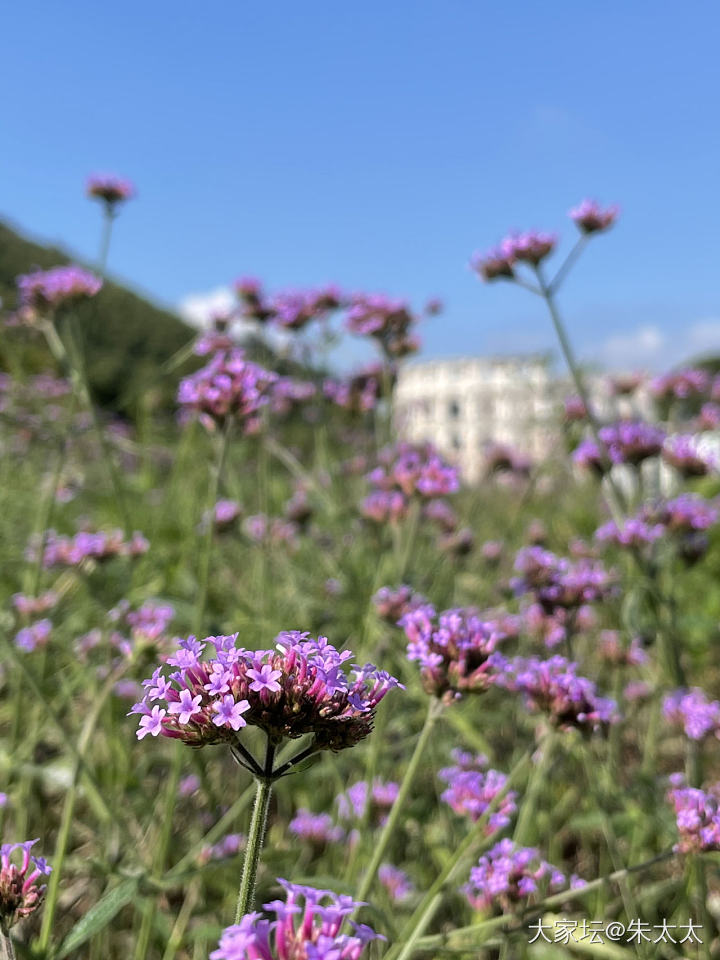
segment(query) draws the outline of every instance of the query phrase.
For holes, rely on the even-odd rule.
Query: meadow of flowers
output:
[[[237,305],[166,364],[160,376],[180,375],[175,408],[165,412],[139,396],[132,422],[99,407],[88,379],[76,305],[97,295],[109,263],[113,225],[135,188],[117,177],[91,177],[87,191],[103,215],[98,264],[32,272],[17,278],[17,303],[6,305],[0,399],[2,575],[0,956],[55,960],[351,960],[379,958],[714,957],[720,950],[720,717],[719,466],[711,441],[720,424],[720,380],[704,367],[607,379],[613,417],[598,419],[560,311],[559,294],[578,255],[613,227],[618,211],[586,200],[569,213],[576,243],[554,269],[559,237],[538,231],[512,235],[472,263],[482,281],[518,284],[547,312],[575,387],[558,419],[562,450],[535,464],[521,451],[490,450],[485,478],[471,487],[432,445],[411,446],[396,437],[391,401],[399,364],[419,349],[419,331],[441,308],[435,301],[418,312],[402,299],[330,288],[270,293],[254,278],[236,281]],[[378,360],[346,377],[328,375],[314,362],[338,331],[374,342]],[[26,369],[22,346],[46,344],[46,370]],[[238,339],[246,331],[276,347],[264,362]],[[653,418],[641,416],[640,390],[653,397]]]

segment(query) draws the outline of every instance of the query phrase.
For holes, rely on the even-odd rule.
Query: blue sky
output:
[[[0,213],[36,237],[61,241],[80,256],[92,258],[97,245],[98,209],[82,196],[89,171],[115,171],[136,181],[140,194],[117,223],[110,269],[166,305],[221,288],[240,274],[258,274],[271,288],[327,283],[406,296],[419,306],[434,294],[444,298],[447,312],[424,327],[425,356],[552,348],[552,334],[540,303],[506,284],[483,287],[466,266],[473,251],[491,246],[508,228],[560,228],[567,243],[573,235],[565,211],[585,195],[622,205],[622,219],[614,231],[594,244],[563,292],[563,306],[582,354],[618,366],[680,362],[689,353],[720,346],[719,218],[720,130],[718,123],[720,6],[709,3],[606,2],[496,3],[453,0],[218,2],[127,1],[119,6],[75,0],[71,5],[27,0],[5,11]]]

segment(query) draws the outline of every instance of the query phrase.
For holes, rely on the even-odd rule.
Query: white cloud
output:
[[[237,301],[230,288],[226,287],[220,287],[204,292],[187,294],[178,304],[178,312],[183,319],[194,326],[201,328],[207,327],[215,314],[231,310],[236,305]]]
[[[709,319],[699,321],[690,328],[688,338],[688,345],[691,354],[700,354],[720,351],[720,319]]]
[[[662,362],[663,354],[667,347],[667,337],[656,325],[644,325],[627,333],[611,336],[589,354],[591,359],[599,361],[601,365],[613,368],[632,369],[636,367],[655,367]]]

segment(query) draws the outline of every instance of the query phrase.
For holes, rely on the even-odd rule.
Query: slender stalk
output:
[[[239,888],[235,919],[235,923],[239,923],[242,917],[251,911],[254,901],[257,873],[266,830],[268,810],[272,791],[272,779],[258,778],[256,782],[256,797],[247,842],[243,871]]]
[[[429,925],[442,901],[442,895],[452,876],[460,865],[473,850],[476,855],[494,842],[498,831],[494,831],[488,836],[484,832],[490,818],[510,789],[530,757],[526,753],[515,766],[509,775],[503,788],[496,795],[485,811],[459,845],[425,895],[398,938],[398,947],[391,950],[384,960],[407,960],[412,956],[413,948]],[[484,837],[485,842],[476,848],[477,841]]]
[[[9,932],[4,924],[0,928],[0,960],[16,960],[16,957],[13,944]]]
[[[555,301],[556,284],[548,285],[539,266],[535,270],[541,293],[549,312],[562,352],[575,386],[584,406],[593,437],[605,462],[608,487],[606,494],[611,511],[616,519],[622,516],[625,510],[625,497],[613,478],[611,470],[611,462],[606,445],[600,435],[600,425],[592,409],[589,395],[582,377],[578,363]]]
[[[106,701],[118,680],[127,671],[127,664],[123,663],[120,668],[113,672],[106,681],[85,721],[78,742],[78,754],[75,761],[71,785],[65,797],[59,830],[52,863],[53,868],[49,881],[40,934],[38,941],[38,947],[41,952],[47,951],[50,940],[59,893],[59,886],[72,827],[74,810],[84,763],[84,758],[96,726]]]
[[[179,949],[186,929],[199,898],[201,882],[197,876],[190,884],[178,914],[167,944],[162,960],[174,960]]]
[[[201,558],[198,582],[198,590],[194,621],[194,629],[197,636],[201,635],[207,600],[209,578],[214,532],[214,508],[218,498],[221,478],[226,460],[232,426],[232,421],[229,417],[224,426],[218,442],[216,461],[211,476],[204,520],[206,524],[201,552]]]
[[[111,204],[105,204],[104,207],[98,261],[98,269],[102,277],[106,274],[113,223],[116,215],[113,211]]]
[[[426,718],[394,803],[373,852],[371,860],[363,876],[356,899],[360,901],[364,901],[372,885],[375,876],[397,827],[401,813],[409,795],[421,762],[423,759],[435,725],[441,714],[444,706],[441,701],[433,697],[429,702]]]
[[[74,351],[76,355],[74,361],[68,351],[54,324],[53,319],[49,318],[42,325],[42,330],[49,348],[63,370],[68,373],[76,393],[86,405],[91,417],[108,475],[123,522],[126,534],[130,533],[131,527],[121,483],[114,460],[114,454],[108,442],[95,404],[93,400],[81,351],[79,347]]]
[[[513,838],[516,843],[522,845],[528,842],[530,829],[536,815],[538,802],[543,786],[546,782],[555,741],[554,733],[551,731],[544,737],[540,746],[540,758],[531,772],[529,781],[514,832]]]

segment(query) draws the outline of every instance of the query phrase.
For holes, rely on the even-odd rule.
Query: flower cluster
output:
[[[597,602],[607,598],[613,590],[613,576],[597,561],[586,558],[573,562],[538,546],[530,546],[520,550],[516,556],[515,569],[521,575],[512,581],[513,589],[520,594],[531,594],[548,614],[554,613],[556,609],[575,610],[586,604]]]
[[[589,732],[618,721],[616,704],[613,700],[598,696],[595,685],[592,681],[577,674],[577,665],[564,657],[556,655],[547,660],[536,658],[518,658],[509,664],[502,681],[506,687],[522,694],[528,707],[544,713],[553,725],[562,730],[575,728]]]
[[[415,891],[415,886],[405,871],[388,863],[380,864],[378,871],[378,879],[386,890],[390,899],[394,903],[401,903],[407,900]]]
[[[590,234],[604,231],[610,228],[616,221],[619,211],[617,206],[602,208],[596,201],[589,199],[584,199],[580,204],[569,211],[569,215],[582,234]]]
[[[322,319],[345,304],[346,298],[335,286],[331,285],[315,290],[282,292],[269,297],[265,294],[259,281],[254,278],[243,278],[235,282],[235,290],[240,301],[242,317],[263,324],[270,322],[283,329],[297,331],[303,329],[312,321]]]
[[[388,623],[395,625],[405,614],[427,602],[423,596],[414,592],[411,587],[403,584],[394,589],[386,586],[379,589],[371,599],[379,616]]]
[[[337,405],[353,413],[365,413],[374,409],[386,392],[386,388],[391,388],[395,378],[395,371],[393,367],[377,363],[372,363],[343,379],[326,379],[322,387],[326,397]]]
[[[346,327],[350,332],[371,337],[377,341],[385,357],[397,359],[417,351],[419,347],[418,337],[412,332],[417,321],[406,302],[381,295],[358,294],[352,297],[346,319]]]
[[[144,684],[145,696],[131,711],[141,715],[138,737],[163,735],[193,746],[221,743],[236,744],[238,731],[248,724],[262,728],[272,743],[278,744],[285,738],[298,738],[312,733],[315,748],[337,750],[356,744],[371,732],[377,706],[391,688],[401,686],[395,678],[369,664],[354,668],[348,677],[344,666],[353,654],[349,651],[338,652],[323,636],[312,640],[307,633],[292,631],[277,635],[274,649],[253,651],[237,646],[237,635],[210,637],[200,641],[192,637],[180,641],[177,653],[166,660],[169,665],[178,668],[167,677],[160,666]],[[200,660],[207,647],[215,648],[215,656]]]
[[[54,591],[50,590],[36,597],[31,597],[21,593],[14,594],[12,598],[12,603],[15,609],[20,616],[33,616],[47,611],[51,609],[57,604],[59,599],[58,594]]]
[[[257,912],[244,916],[239,923],[228,928],[222,934],[218,949],[210,953],[210,960],[276,960],[281,957],[290,960],[359,960],[367,944],[376,939],[384,939],[367,926],[350,922],[352,933],[341,933],[344,923],[362,904],[345,895],[295,884],[279,878],[280,884],[286,892],[286,899],[264,904],[264,909],[275,914],[275,920],[265,919]]]
[[[513,279],[515,275],[514,268],[517,263],[526,263],[536,268],[555,248],[558,238],[553,234],[537,231],[527,231],[509,235],[501,241],[498,246],[484,254],[475,254],[471,261],[471,266],[486,281],[502,278]]]
[[[699,688],[694,688],[690,690],[677,690],[668,695],[663,702],[663,712],[665,717],[669,722],[682,727],[687,737],[697,741],[701,740],[711,732],[720,739],[720,702],[708,700],[703,690]]]
[[[659,376],[653,379],[650,384],[651,392],[657,400],[682,400],[707,394],[711,384],[710,376],[706,371],[699,369],[685,369],[680,371],[670,372]]]
[[[632,638],[628,645],[622,644],[619,632],[614,630],[605,630],[600,633],[598,652],[601,658],[606,662],[614,665],[631,666],[642,666],[648,664],[649,658],[638,638]]]
[[[658,426],[641,421],[623,420],[600,428],[599,435],[605,450],[601,449],[594,440],[586,440],[578,446],[573,455],[573,460],[581,466],[590,467],[601,473],[606,471],[608,457],[611,464],[625,464],[637,466],[645,460],[661,453],[665,439],[665,432]]]
[[[620,547],[637,549],[649,545],[664,536],[666,529],[662,523],[650,523],[639,517],[628,517],[619,522],[611,521],[598,528],[595,533],[596,540],[606,543],[611,543]]]
[[[325,813],[316,814],[304,808],[300,808],[288,825],[289,831],[297,837],[308,842],[312,847],[319,851],[327,845],[341,841],[345,835],[343,829],[334,823],[329,814]]]
[[[268,392],[276,379],[275,374],[246,359],[242,350],[233,348],[225,351],[218,351],[205,366],[181,381],[178,392],[178,403],[187,410],[196,411],[204,425],[211,429],[231,418],[239,420],[247,432],[257,428],[260,408],[269,401]]]
[[[699,449],[695,435],[675,435],[666,439],[662,452],[662,456],[664,461],[675,468],[684,478],[688,478],[704,476],[718,467],[717,459],[708,453],[704,453]]]
[[[17,282],[20,309],[29,311],[34,315],[43,315],[87,297],[95,296],[102,287],[102,280],[90,272],[76,265],[67,265],[19,276]]]
[[[96,174],[90,176],[87,181],[86,190],[88,196],[94,199],[98,199],[104,202],[110,210],[114,210],[118,205],[131,199],[135,194],[135,187],[129,180],[113,175]]]
[[[423,687],[430,695],[451,699],[466,693],[480,693],[496,682],[507,662],[497,651],[497,647],[507,636],[502,620],[484,619],[482,615],[472,610],[459,609],[449,610],[438,615],[434,607],[428,604],[409,612],[401,618],[400,623],[408,639],[407,659],[419,661]]]
[[[396,445],[384,448],[378,455],[379,464],[368,476],[368,480],[373,487],[386,491],[399,491],[404,497],[409,498],[416,495],[424,499],[436,498],[456,492],[459,488],[459,477],[457,469],[446,462],[431,443],[416,445],[403,442]]]
[[[463,890],[471,906],[477,910],[487,910],[495,906],[508,913],[514,912],[518,905],[530,903],[534,895],[541,895],[562,889],[567,883],[566,876],[541,858],[537,849],[517,846],[511,839],[502,839],[483,856],[470,873],[470,880]]]
[[[670,778],[674,788],[668,792],[668,798],[675,811],[679,840],[673,849],[679,853],[700,853],[720,850],[720,785],[716,785],[707,792],[700,789],[683,786],[683,776],[679,774]]]
[[[342,820],[349,821],[355,820],[362,821],[369,814],[369,822],[373,825],[383,825],[389,812],[397,798],[399,790],[399,784],[393,781],[384,781],[377,778],[373,782],[369,791],[367,781],[359,781],[351,786],[337,797],[338,814]]]
[[[102,562],[118,556],[135,557],[144,554],[149,548],[148,542],[141,533],[135,531],[129,541],[125,541],[123,531],[117,530],[109,532],[99,531],[81,531],[71,537],[59,535],[52,529],[46,533],[42,562],[45,569],[57,566],[77,566],[88,560]],[[29,551],[34,556],[34,547]]]
[[[51,868],[43,858],[35,857],[30,851],[38,839],[24,842],[0,845],[0,924],[5,930],[14,925],[17,921],[34,913],[41,904],[47,887],[37,881],[51,873]],[[17,851],[22,851],[22,858],[19,866],[13,859],[13,854]]]
[[[507,776],[501,772],[486,768],[488,764],[487,758],[481,755],[474,756],[464,751],[456,749],[451,754],[456,766],[441,769],[438,776],[449,785],[440,798],[457,813],[468,817],[474,822],[480,819],[499,794],[506,788]],[[513,791],[509,791],[502,798],[496,810],[490,815],[486,829],[488,835],[508,825],[517,808],[516,804],[517,794]]]
[[[204,845],[198,856],[198,860],[201,865],[211,861],[221,861],[236,856],[245,845],[246,839],[242,834],[235,833],[226,834],[218,843]]]
[[[270,392],[270,407],[273,413],[281,415],[286,415],[296,408],[305,404],[317,394],[317,387],[312,382],[299,380],[288,377],[279,377],[272,386]]]
[[[17,647],[27,652],[33,652],[36,648],[46,646],[50,637],[52,629],[52,622],[48,619],[43,619],[23,628],[15,635],[14,642]]]
[[[213,522],[215,529],[219,532],[224,532],[230,529],[241,514],[243,510],[237,501],[230,499],[220,499],[215,504],[213,510]]]

